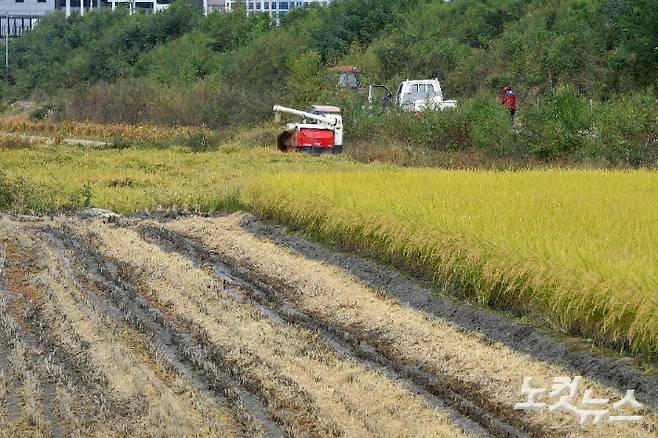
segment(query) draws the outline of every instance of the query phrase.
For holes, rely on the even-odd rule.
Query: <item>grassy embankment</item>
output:
[[[245,203],[259,213],[307,230],[315,237],[377,257],[430,278],[438,285],[454,283],[464,286],[464,294],[482,304],[498,308],[513,309],[558,332],[590,337],[597,342],[644,354],[654,361],[658,347],[658,230],[658,173],[649,171],[617,172],[548,170],[544,171],[503,172],[411,170],[381,170],[313,175],[295,174],[273,175],[261,178],[243,196]]]

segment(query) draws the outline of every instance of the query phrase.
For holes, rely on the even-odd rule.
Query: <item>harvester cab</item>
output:
[[[309,113],[302,111],[277,105],[272,108],[278,117],[283,113],[299,116],[304,120],[300,122],[288,123],[284,131],[277,136],[277,147],[280,151],[287,152],[293,151],[310,153],[318,155],[324,153],[342,153],[343,137],[343,125],[340,107],[325,105],[314,105]]]
[[[361,90],[360,72],[357,66],[340,66],[329,69],[331,80],[334,84],[337,90],[348,90],[357,93]]]

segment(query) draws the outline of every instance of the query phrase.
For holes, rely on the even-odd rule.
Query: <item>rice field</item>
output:
[[[373,169],[365,171],[338,172],[309,175],[299,173],[272,175],[259,179],[244,193],[244,202],[259,213],[306,230],[314,236],[415,271],[441,285],[461,286],[461,293],[484,305],[517,311],[558,332],[589,337],[600,343],[646,355],[655,361],[658,348],[658,173],[651,171],[618,172],[614,171],[542,170],[511,172]]]
[[[15,133],[35,133],[48,134],[57,137],[71,136],[93,138],[109,140],[118,139],[129,141],[152,142],[160,142],[183,139],[191,135],[200,134],[210,135],[210,131],[204,127],[187,127],[169,128],[160,126],[150,125],[102,124],[87,122],[66,122],[58,123],[46,121],[36,121],[14,118],[0,118],[0,131]]]
[[[283,155],[266,148],[246,148],[238,144],[227,144],[214,151],[195,153],[181,146],[164,149],[131,147],[122,149],[102,149],[55,144],[34,144],[23,148],[0,149],[0,209],[27,212],[60,211],[91,207],[105,208],[120,213],[164,209],[199,211],[229,210],[239,208],[239,192],[244,185],[266,172],[300,171],[309,172],[354,168],[358,164],[345,159],[319,158],[297,155]]]
[[[358,163],[346,157],[314,157],[246,146],[248,134],[207,152],[192,152],[190,147],[81,147],[52,142],[10,140],[0,144],[0,211],[0,237],[0,436],[393,436],[656,436],[658,381],[654,374],[634,367],[635,362],[582,351],[515,320],[442,295],[386,267],[358,257],[354,252],[395,264],[469,300],[528,316],[535,325],[586,337],[655,360],[658,327],[656,289],[657,174],[653,172],[536,171],[518,172],[437,171]],[[585,400],[573,400],[583,411],[516,410],[521,384],[531,374],[535,385],[549,387],[556,377],[582,375],[582,388],[615,402],[631,387],[643,407],[625,411],[642,417],[628,423],[581,424]],[[245,209],[307,231],[311,236],[354,251],[343,254],[247,213],[209,214]],[[98,206],[124,215],[86,209]]]

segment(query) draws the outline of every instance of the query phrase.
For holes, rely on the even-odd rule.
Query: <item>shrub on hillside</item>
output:
[[[190,86],[163,85],[153,80],[143,79],[139,80],[128,80],[111,84],[99,84],[92,87],[87,91],[75,94],[67,101],[67,108],[58,116],[65,119],[94,121],[99,123],[160,124],[171,126],[205,126],[215,129],[239,125],[250,125],[271,116],[271,109],[264,94],[225,86],[208,81],[199,81]]]
[[[651,91],[645,91],[623,96],[618,99],[596,105],[594,109],[594,124],[596,128],[596,134],[589,148],[589,156],[594,157],[601,157],[613,163],[626,163],[632,165],[639,165],[647,163],[658,163],[658,101]]]
[[[426,147],[439,151],[456,150],[477,150],[495,154],[506,154],[515,150],[516,144],[509,115],[493,96],[486,94],[480,94],[472,99],[466,99],[458,104],[458,108],[453,110],[433,111],[425,111],[422,115],[392,109],[380,115],[373,114],[361,115],[358,119],[360,125],[354,126],[356,136],[365,139],[373,135],[377,135],[410,145]]]
[[[508,111],[504,109],[498,101],[496,97],[483,93],[479,93],[475,98],[464,101],[459,111],[464,113],[470,144],[476,150],[491,152],[495,154],[502,155],[508,154],[516,150],[516,138],[512,129],[512,122]]]
[[[525,106],[523,114],[523,139],[530,151],[543,159],[565,158],[575,153],[581,152],[593,134],[592,115],[592,107],[586,98],[570,86],[561,86],[549,92],[537,104]]]

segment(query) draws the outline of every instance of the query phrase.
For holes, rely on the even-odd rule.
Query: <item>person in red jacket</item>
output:
[[[517,99],[516,95],[513,91],[510,86],[503,86],[502,89],[503,93],[501,97],[501,102],[504,107],[509,110],[511,116],[512,122],[514,119],[517,108]]]

